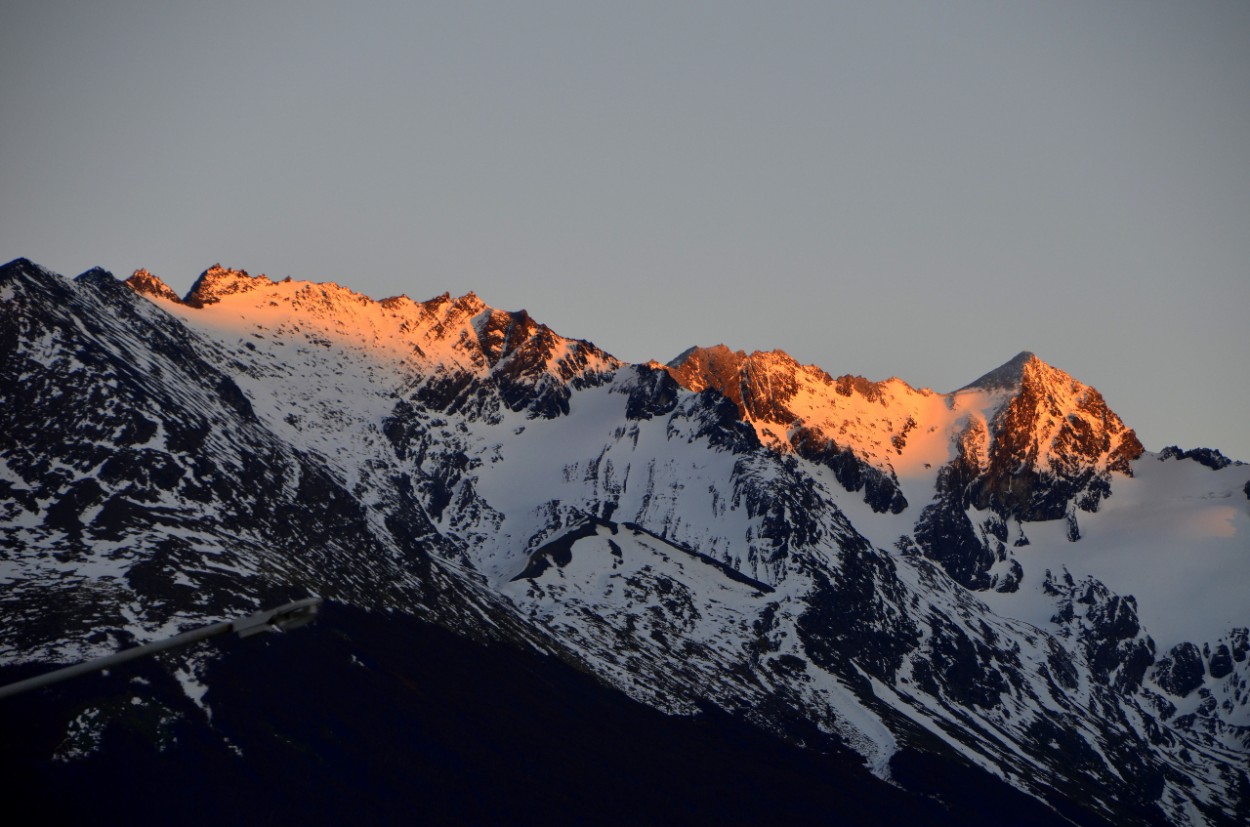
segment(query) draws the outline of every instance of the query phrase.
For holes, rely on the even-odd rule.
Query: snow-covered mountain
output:
[[[565,339],[522,312],[494,310],[475,296],[373,300],[344,288],[210,268],[183,299],[145,270],[122,282],[97,269],[69,281],[20,259],[0,268],[0,412],[0,660],[14,670],[85,657],[309,593],[366,610],[398,612],[478,640],[510,641],[553,656],[654,709],[679,716],[714,709],[792,742],[853,755],[888,788],[920,793],[906,763],[919,754],[1010,784],[1078,823],[1244,823],[1250,816],[1250,600],[1250,468],[1208,449],[1147,451],[1096,390],[1026,352],[951,394],[824,372],[782,354],[695,347],[668,363],[624,364],[588,342]],[[175,664],[186,696],[213,721],[213,654],[200,652]],[[109,715],[81,713],[58,758],[89,755]],[[136,705],[160,705],[137,690]]]

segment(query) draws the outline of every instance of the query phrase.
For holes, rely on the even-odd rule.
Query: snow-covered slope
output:
[[[570,661],[640,701],[679,714],[712,705],[794,740],[812,726],[856,752],[884,779],[903,750],[920,750],[978,767],[1052,804],[1116,822],[1236,823],[1250,815],[1246,775],[1250,607],[1237,586],[1250,578],[1250,466],[1218,462],[1214,453],[1147,452],[1096,391],[1027,353],[953,394],[827,374],[778,352],[745,354],[722,347],[691,349],[670,364],[625,365],[586,342],[564,339],[522,312],[496,311],[475,296],[373,300],[336,285],[272,280],[214,266],[183,300],[143,270],[124,284],[99,271],[69,282],[20,259],[0,271],[4,432],[0,440],[0,489],[4,494],[0,652],[7,663],[74,657],[204,619],[228,616],[291,588],[428,617],[470,636],[516,639]]]

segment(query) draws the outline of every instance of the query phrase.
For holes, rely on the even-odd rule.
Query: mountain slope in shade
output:
[[[989,391],[1004,390],[1014,390],[1020,387],[1023,381],[1026,367],[1038,360],[1034,353],[1027,351],[1022,351],[1007,362],[992,370],[960,389],[964,391],[975,390]]]
[[[182,300],[148,273],[123,284],[98,270],[69,282],[19,259],[0,270],[4,435],[0,439],[4,594],[0,594],[0,652],[8,665],[69,659],[248,610],[292,591],[422,618],[473,639],[519,642],[578,668],[650,707],[685,716],[709,709],[810,747],[815,730],[878,777],[917,790],[908,755],[953,772],[988,773],[1080,820],[1132,823],[1236,823],[1247,818],[1247,615],[1230,583],[1245,582],[1250,468],[1145,452],[1097,392],[1029,355],[951,395],[829,374],[781,355],[695,348],[670,364],[625,365],[586,342],[564,339],[521,312],[496,311],[475,296],[373,300],[336,285],[282,282],[213,267]],[[190,705],[214,716],[214,656],[199,653],[173,663]],[[1165,512],[1190,557],[1180,562],[1131,529]],[[111,713],[91,703],[70,725],[87,761]],[[1202,612],[1180,617],[1186,588],[1206,585]]]
[[[476,644],[410,616],[329,604],[315,623],[296,634],[224,642],[209,669],[211,721],[156,663],[140,663],[0,705],[0,723],[8,737],[0,766],[9,782],[9,807],[41,814],[47,822],[125,824],[166,821],[174,814],[182,825],[269,824],[274,812],[309,823],[409,822],[417,812],[421,821],[440,824],[665,823],[676,821],[818,824],[875,825],[885,821],[940,825],[995,825],[1009,811],[1015,824],[1042,827],[1061,823],[1053,810],[987,775],[967,768],[940,766],[918,751],[897,755],[896,773],[920,782],[912,793],[877,778],[814,729],[806,733],[812,748],[799,748],[710,707],[688,718],[668,716],[629,700],[562,663],[512,646]],[[86,756],[35,771],[41,756],[64,745],[57,719],[103,699],[122,712],[102,729],[101,743]],[[145,779],[142,795],[116,796],[138,777]],[[962,785],[978,790],[975,795],[951,795]]]

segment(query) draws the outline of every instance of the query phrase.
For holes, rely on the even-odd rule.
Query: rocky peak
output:
[[[995,416],[996,437],[1001,444],[1011,440],[1024,450],[1015,452],[1018,459],[1043,458],[1048,454],[1062,462],[1064,457],[1094,462],[1105,456],[1107,469],[1130,473],[1128,462],[1139,457],[1144,450],[1135,435],[1107,405],[1099,391],[1078,381],[1066,373],[1034,357],[1025,363],[1018,392],[1011,402]]]
[[[116,284],[116,280],[112,273],[101,267],[95,266],[75,277],[74,281],[78,283],[96,285],[106,285],[111,286]]]
[[[154,298],[158,298],[178,303],[182,302],[181,298],[162,280],[144,268],[139,268],[123,283],[138,294]]]
[[[399,294],[381,299],[378,303],[385,309],[395,312],[401,312],[410,311],[419,305],[406,294]]]
[[[448,291],[418,304],[438,339],[451,335],[456,335],[477,316],[490,309],[473,291],[453,299]]]
[[[17,258],[5,264],[0,267],[0,282],[6,281],[16,278],[23,273],[39,267],[28,259],[24,258]]]
[[[916,425],[905,411],[894,417],[880,415],[862,416],[861,405],[886,406],[882,385],[856,376],[844,376],[836,380],[815,365],[802,365],[782,350],[746,353],[719,346],[691,348],[664,367],[678,384],[690,391],[716,390],[737,407],[740,417],[754,426],[761,443],[779,451],[793,452],[813,462],[830,467],[841,484],[850,491],[865,491],[865,499],[875,510],[900,512],[906,505],[887,455],[892,450],[900,450],[907,430]],[[911,391],[900,381],[900,393]]]
[[[732,351],[722,343],[709,347],[692,347],[668,363],[667,370],[682,387],[697,393],[710,387],[718,391],[742,408],[741,370],[748,357],[744,351]]]
[[[1015,391],[994,413],[990,425],[991,443],[981,477],[971,489],[972,503],[981,508],[989,507],[1022,520],[1062,518],[1074,498],[1081,509],[1095,511],[1099,501],[1110,493],[1109,473],[1131,474],[1131,463],[1145,451],[1136,436],[1108,406],[1099,392],[1026,352],[969,385],[966,389]]]
[[[525,310],[512,312],[488,308],[473,318],[473,325],[483,352],[491,366],[495,365],[503,358],[509,355],[538,332],[549,331],[546,326],[535,323]]]
[[[1036,363],[1044,365],[1032,352],[1022,351],[1006,363],[988,372],[959,390],[969,390],[976,389],[989,391],[1015,388],[1020,386],[1026,367]]]
[[[452,310],[464,316],[472,316],[482,312],[488,309],[486,303],[479,298],[474,292],[471,291],[449,302]]]
[[[38,283],[44,285],[61,285],[66,281],[63,277],[26,258],[16,258],[0,266],[0,286],[12,282],[24,282],[28,284]]]
[[[419,384],[416,398],[426,407],[448,411],[489,412],[498,400],[509,409],[549,418],[568,412],[568,399],[574,389],[601,383],[622,364],[589,342],[562,337],[532,318],[526,310],[504,311],[489,306],[472,291],[454,299],[448,292],[412,306],[419,308],[419,317],[403,324],[403,335],[419,339],[421,352],[440,367]],[[402,297],[383,301],[386,309],[399,313],[408,300]]]
[[[423,308],[430,312],[435,312],[445,305],[451,304],[452,300],[449,292],[446,291],[439,295],[420,303]]]
[[[814,366],[803,366],[783,351],[755,352],[732,351],[722,344],[706,348],[698,347],[687,350],[666,366],[671,375],[684,388],[696,392],[711,388],[722,394],[737,406],[743,419],[762,425],[779,425],[782,433],[799,418],[789,404],[799,391],[799,377],[815,378],[818,385],[829,385],[834,380]]]
[[[799,417],[789,409],[788,402],[804,389],[826,398],[825,403],[837,405],[828,392],[844,397],[861,396],[867,401],[885,404],[883,390],[885,383],[873,382],[857,375],[843,375],[835,379],[815,365],[803,365],[782,350],[745,352],[731,350],[723,344],[710,347],[693,347],[664,366],[683,388],[696,392],[709,388],[717,390],[736,404],[744,416],[754,420],[788,426]],[[907,390],[912,390],[899,380],[895,380]]]
[[[1102,500],[1112,495],[1113,473],[1132,475],[1131,463],[1144,452],[1134,432],[1108,407],[1100,393],[1026,351],[948,397],[951,407],[971,404],[955,438],[956,457],[939,472],[936,499],[923,513],[915,536],[924,554],[940,563],[956,581],[970,588],[983,589],[993,585],[995,561],[1005,561],[1002,535],[994,543],[979,537],[967,513],[968,507],[993,511],[997,520],[1036,521],[1067,519],[1069,541],[1079,541],[1078,511],[1097,512]],[[1012,587],[1020,578],[1009,574],[1007,584]]]
[[[205,270],[198,278],[185,298],[183,303],[195,307],[200,307],[218,302],[223,296],[251,291],[274,282],[263,275],[251,276],[244,270],[236,270],[223,267],[218,263]]]

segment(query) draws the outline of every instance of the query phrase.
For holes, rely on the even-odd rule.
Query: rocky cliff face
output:
[[[968,397],[985,400],[958,431],[954,460],[939,474],[936,501],[924,510],[916,537],[929,556],[939,561],[958,582],[973,589],[1015,590],[1020,574],[1018,567],[1007,563],[1007,522],[1065,520],[1070,540],[1080,539],[1078,511],[1096,512],[1103,499],[1111,495],[1114,475],[1132,476],[1132,463],[1145,452],[1135,435],[1105,403],[1099,392],[1026,352],[951,395],[952,400]],[[978,531],[968,514],[969,509],[992,512],[998,518],[988,521],[988,534]]]
[[[915,424],[910,418],[897,422],[879,385],[855,376],[843,376],[836,380],[815,366],[803,366],[781,351],[747,354],[721,346],[689,349],[666,367],[681,386],[694,391],[713,389],[737,405],[741,418],[755,428],[762,442],[777,450],[792,452],[830,468],[847,491],[864,492],[864,500],[876,511],[899,513],[908,506],[889,460],[892,447],[900,447]],[[880,408],[864,416],[866,405]]]
[[[1187,541],[1233,543],[1249,518],[1240,495],[1250,471],[1236,463],[1214,468],[1176,456],[1154,462],[1096,392],[1029,355],[950,395],[828,374],[782,355],[694,349],[669,365],[624,365],[587,342],[565,339],[521,312],[494,310],[475,296],[373,300],[336,285],[275,281],[215,267],[181,301],[149,273],[122,283],[97,270],[70,282],[19,259],[0,270],[0,478],[4,589],[0,594],[0,657],[9,670],[101,652],[310,592],[370,611],[410,614],[475,639],[508,640],[554,656],[652,708],[686,715],[709,709],[782,737],[853,758],[878,777],[919,790],[918,756],[989,789],[991,775],[1085,823],[1238,823],[1250,815],[1244,760],[1250,740],[1244,612],[1210,622],[1202,639],[1174,640],[1147,623],[1153,604],[1055,560],[1075,548],[1111,554],[1124,519],[1177,507],[1195,525],[1226,519],[1234,538]],[[214,660],[203,653],[175,663],[191,707],[213,712]],[[77,740],[90,755],[91,722],[118,715],[87,703]],[[172,708],[136,682],[136,710]],[[930,791],[945,802],[967,794],[949,787]]]
[[[1084,511],[1096,511],[1102,498],[1110,494],[1112,473],[1131,474],[1131,463],[1145,451],[1135,435],[1105,403],[1098,391],[1081,383],[1030,354],[1023,354],[1010,364],[1019,366],[1018,378],[1004,386],[1012,393],[1010,400],[996,412],[991,423],[989,449],[968,493],[970,502],[978,508],[990,508],[1005,517],[1027,520],[1060,519],[1074,506]]]

